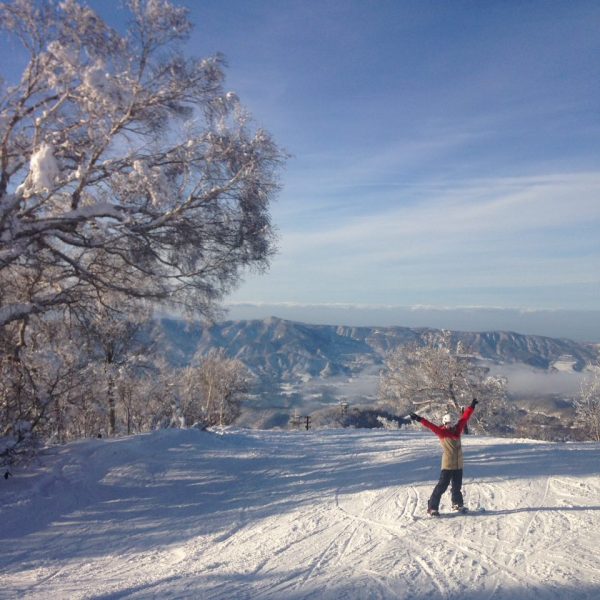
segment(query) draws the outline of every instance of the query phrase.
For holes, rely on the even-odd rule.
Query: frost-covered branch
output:
[[[402,414],[407,414],[417,407],[434,419],[440,418],[443,413],[452,412],[458,417],[462,409],[468,405],[474,396],[481,400],[475,420],[481,428],[487,429],[500,423],[504,426],[509,426],[511,417],[509,408],[506,402],[506,383],[503,379],[489,375],[487,369],[479,364],[475,357],[469,355],[460,345],[453,342],[451,332],[443,330],[440,334],[431,333],[423,342],[399,347],[388,354],[380,379],[379,394],[382,400],[395,403]]]
[[[574,405],[579,426],[585,431],[589,438],[600,443],[600,365],[593,368],[593,370],[582,384],[579,397],[575,400]]]
[[[91,9],[74,0],[58,4],[16,0],[0,4],[0,27],[20,41],[30,58],[20,81],[4,89],[0,98],[0,279],[7,283],[0,295],[0,325],[92,298],[119,303],[129,298],[148,299],[205,314],[237,283],[246,267],[265,268],[274,249],[275,238],[268,209],[278,189],[278,174],[285,158],[266,131],[254,128],[234,93],[224,90],[224,60],[220,55],[200,60],[182,57],[177,44],[191,31],[186,11],[163,0],[129,0],[132,27],[123,35],[111,29]],[[41,273],[46,278],[32,287],[17,285],[16,281],[31,281]]]

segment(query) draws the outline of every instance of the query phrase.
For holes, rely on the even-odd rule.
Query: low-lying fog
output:
[[[541,370],[522,364],[496,366],[492,367],[491,372],[506,377],[508,390],[511,395],[533,395],[538,394],[542,395],[557,394],[568,396],[578,396],[582,382],[590,376],[589,372]]]
[[[539,396],[562,395],[566,398],[578,396],[583,381],[590,376],[589,370],[585,372],[546,370],[536,369],[524,364],[512,364],[510,365],[493,365],[490,370],[492,374],[506,377],[509,394],[518,399],[519,396]],[[297,396],[295,404],[299,401],[303,406],[328,405],[344,400],[348,401],[352,404],[370,404],[376,401],[379,377],[376,371],[373,369],[350,378],[339,377],[324,379],[313,379],[304,383],[288,387],[288,393],[292,392]]]

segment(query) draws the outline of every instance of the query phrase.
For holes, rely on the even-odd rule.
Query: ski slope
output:
[[[425,515],[426,501],[439,474],[440,450],[437,438],[425,431],[332,430],[311,432],[167,430],[123,439],[88,440],[48,449],[34,467],[0,483],[0,598],[62,599],[185,598],[208,600],[272,599],[424,599],[598,600],[600,591],[600,445],[592,443],[559,444],[465,436],[465,499],[472,513],[432,519]],[[449,509],[449,494],[442,499],[441,511]]]

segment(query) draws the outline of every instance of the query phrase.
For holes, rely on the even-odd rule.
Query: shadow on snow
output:
[[[53,561],[144,551],[182,543],[198,535],[216,536],[217,541],[225,539],[252,522],[299,509],[316,501],[333,501],[337,495],[426,483],[436,484],[439,473],[441,452],[436,439],[406,432],[269,432],[267,441],[251,431],[221,436],[190,430],[163,434],[156,445],[144,445],[132,438],[94,441],[82,466],[81,479],[71,479],[63,473],[29,505],[0,514],[2,521],[0,532],[0,570],[18,572],[24,562]],[[474,481],[563,475],[579,476],[596,474],[600,458],[600,444],[558,445],[520,442],[512,444],[472,445],[465,439],[465,476]],[[482,517],[532,511],[600,510],[596,507],[531,507],[472,513]]]

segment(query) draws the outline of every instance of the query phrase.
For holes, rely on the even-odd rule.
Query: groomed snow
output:
[[[344,430],[293,432],[230,430],[220,434],[191,430],[168,430],[129,438],[85,441],[47,450],[34,467],[0,483],[0,598],[70,599],[177,598],[233,600],[248,599],[442,599],[597,600],[600,596],[600,445],[592,443],[560,444],[465,436],[465,496],[471,515],[449,515],[436,521],[424,516],[426,500],[439,473],[440,448],[436,438],[426,432]],[[449,497],[443,497],[442,511],[449,509]]]

